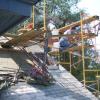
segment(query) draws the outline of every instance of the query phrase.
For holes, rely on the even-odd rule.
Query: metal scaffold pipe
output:
[[[44,8],[43,6],[44,12],[44,30],[46,30],[46,0],[44,0]]]
[[[80,20],[81,24],[81,35],[82,47],[82,60],[83,72],[83,78],[84,88],[85,86],[85,66],[84,53],[84,44],[83,31],[83,17],[81,13],[80,16],[81,22]]]
[[[32,8],[32,16],[33,26],[33,30],[35,26],[34,22],[35,24],[35,17],[34,6]]]

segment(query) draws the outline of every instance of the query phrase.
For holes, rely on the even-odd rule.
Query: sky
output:
[[[78,7],[82,9],[85,9],[88,14],[89,12],[90,16],[95,15],[96,15],[100,16],[100,0],[80,0],[82,1],[78,3]],[[96,43],[97,45],[96,46],[99,51],[100,49],[100,33],[99,35],[96,39]]]
[[[91,15],[100,15],[100,0],[81,0],[81,1],[78,5],[78,7],[83,9],[83,8]]]

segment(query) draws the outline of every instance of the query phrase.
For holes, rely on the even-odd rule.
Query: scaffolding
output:
[[[55,35],[51,37],[52,42],[52,46],[50,43],[49,47],[52,48],[56,49],[54,51],[50,51],[49,54],[54,57],[58,60],[58,64],[60,64],[66,67],[66,69],[70,71],[73,74],[72,70],[77,68],[78,64],[80,66],[81,64],[82,68],[82,71],[83,77],[81,81],[84,85],[84,87],[88,88],[90,90],[95,94],[98,94],[100,89],[99,84],[98,77],[99,79],[100,72],[100,68],[97,67],[99,66],[94,66],[96,65],[92,63],[97,63],[98,57],[95,45],[96,45],[94,41],[98,35],[96,33],[97,30],[93,29],[93,27],[89,29],[89,26],[86,24],[90,24],[90,22],[91,22],[98,19],[97,17],[93,18],[95,17],[90,17],[86,19],[83,18],[83,16],[81,16],[81,20],[72,24],[59,29],[60,32],[62,32],[62,34],[58,35]],[[57,48],[53,47],[53,43],[55,39],[59,41],[59,38],[64,37],[62,36],[68,37],[68,41],[72,44],[76,44],[76,45],[70,48],[68,48],[62,52]],[[67,30],[71,27],[76,26],[76,25],[80,26],[80,31],[74,34],[68,34],[64,35],[63,33],[66,29]],[[92,81],[90,78],[91,72],[95,74],[92,75],[94,75]],[[88,68],[90,67],[89,64],[91,62],[92,62],[91,67],[92,65],[92,68]],[[85,25],[87,25],[85,29],[82,27]],[[95,30],[94,32],[92,31]],[[75,60],[76,59],[78,60]]]
[[[66,67],[67,71],[68,69],[73,75],[73,71],[72,70],[77,68],[78,64],[80,66],[82,66],[82,72],[83,76],[81,81],[84,85],[84,87],[86,87],[93,91],[93,92],[98,93],[99,93],[99,81],[98,81],[100,73],[100,69],[96,67],[97,68],[88,68],[88,64],[89,65],[87,61],[89,60],[89,62],[92,61],[96,61],[97,59],[97,57],[92,57],[85,54],[87,49],[88,53],[89,51],[94,50],[96,49],[92,41],[94,40],[91,40],[97,36],[98,35],[90,31],[92,30],[87,28],[89,27],[86,27],[87,32],[84,31],[83,26],[88,24],[93,21],[98,20],[98,16],[94,16],[90,17],[84,19],[82,15],[81,18],[81,20],[66,26],[58,29],[59,33],[62,33],[58,35],[53,35],[50,37],[49,38],[49,43],[51,40],[51,44],[48,45],[45,44],[47,50],[47,45],[50,49],[52,48],[56,50],[48,52],[48,54],[52,56],[53,58],[57,60],[57,64],[60,64]],[[23,34],[12,39],[7,42],[2,44],[2,47],[9,47],[7,48],[14,46],[23,46],[24,43],[30,40],[36,39],[38,36],[38,40],[41,41],[41,40],[44,41],[44,39],[47,43],[47,39],[45,39],[44,35],[47,31],[46,24],[46,9],[45,4],[46,6],[46,1],[44,0],[44,28],[36,31],[34,29],[34,6],[33,9],[33,29],[29,31],[23,30],[24,34]],[[53,47],[53,43],[59,41],[59,39],[62,37],[67,37],[69,42],[73,45],[72,47],[65,49],[67,50],[60,51],[59,48],[57,48]],[[64,35],[63,33],[67,30],[68,30],[76,26],[80,27],[80,31],[74,33],[76,34],[68,34]],[[95,74],[94,78],[91,82],[88,76],[89,72],[91,75],[91,72]],[[46,51],[46,55],[45,55],[46,57],[47,53]],[[89,43],[91,42],[92,44]],[[90,53],[91,55],[91,52]]]

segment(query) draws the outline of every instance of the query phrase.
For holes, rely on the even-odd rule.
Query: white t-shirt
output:
[[[51,31],[54,29],[56,29],[56,27],[53,23],[49,23],[48,25],[48,29]]]

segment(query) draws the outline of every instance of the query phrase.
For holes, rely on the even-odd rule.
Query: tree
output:
[[[46,0],[46,5],[47,3],[46,7],[47,19],[47,23],[49,19],[52,19],[56,23],[58,27],[64,26],[66,23],[70,23],[74,21],[76,21],[80,19],[80,14],[81,10],[78,9],[77,4],[79,1],[80,0]],[[37,10],[38,8],[37,12],[38,10],[37,16],[40,12],[41,14],[39,15],[43,14],[43,2],[40,2],[36,7]],[[37,19],[39,19],[38,17]]]

